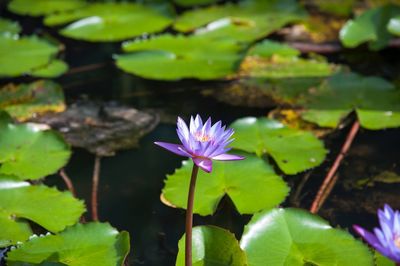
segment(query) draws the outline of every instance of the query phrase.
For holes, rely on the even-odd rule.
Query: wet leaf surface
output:
[[[192,239],[193,251],[192,257],[193,259],[193,265],[219,265],[242,266],[247,265],[246,254],[240,249],[239,244],[234,235],[228,231],[218,227],[212,226],[199,226],[193,228],[193,241]],[[184,266],[185,264],[184,260],[185,240],[184,235],[178,243],[179,248],[178,257],[176,262],[176,266]]]
[[[204,216],[213,214],[223,196],[228,194],[240,214],[251,214],[261,210],[271,208],[283,202],[289,191],[289,189],[285,182],[276,174],[271,166],[265,161],[251,154],[243,154],[246,158],[245,160],[236,162],[227,162],[213,161],[213,170],[211,174],[200,171],[197,179],[194,206],[194,212]],[[192,167],[193,165],[192,161],[184,161],[182,167],[176,170],[174,174],[167,176],[162,193],[164,200],[171,206],[182,208],[186,208],[187,204],[187,197]],[[248,174],[251,170],[251,175]]]
[[[161,31],[167,27],[173,20],[172,14],[165,14],[159,10],[139,4],[133,3],[94,3],[73,11],[59,13],[47,16],[44,21],[46,25],[51,26],[61,25],[72,22],[60,31],[61,34],[71,38],[95,42],[109,42],[125,40],[130,38]]]
[[[374,265],[372,256],[367,247],[363,245],[360,241],[356,240],[348,233],[342,230],[332,228],[324,219],[300,209],[274,209],[256,214],[245,228],[240,244],[241,248],[245,251],[248,259],[248,265],[252,266],[265,265],[313,265],[326,266],[335,264],[344,266],[361,265]]]
[[[117,66],[127,72],[143,77],[151,79],[168,80],[176,80],[186,78],[196,78],[206,80],[223,78],[235,72],[238,64],[242,57],[241,53],[244,47],[231,39],[226,39],[218,41],[211,41],[210,39],[201,37],[186,37],[182,35],[173,36],[169,34],[165,34],[146,40],[141,40],[123,43],[123,47],[124,51],[129,53],[116,56],[116,62]]]
[[[312,133],[295,129],[289,128],[278,121],[265,118],[248,117],[237,120],[230,125],[235,131],[235,140],[232,144],[232,147],[246,151],[255,153],[260,156],[263,154],[268,154],[273,158],[281,170],[287,174],[295,174],[320,165],[324,160],[327,152],[322,141],[315,137]]]
[[[0,18],[0,35],[9,35],[18,34],[21,30],[21,28],[18,22],[2,18]]]
[[[64,95],[61,87],[57,83],[50,81],[42,80],[31,83],[16,85],[12,83],[6,85],[0,89],[0,108],[8,112],[13,117],[21,121],[36,117],[48,112],[61,112],[65,110]]]
[[[39,225],[52,232],[57,232],[62,230],[67,226],[75,224],[81,215],[85,210],[83,203],[75,198],[68,192],[61,192],[55,189],[41,185],[37,186],[32,186],[26,182],[15,181],[4,179],[0,177],[0,224],[3,229],[0,233],[0,246],[4,247],[15,244],[19,241],[25,241],[32,233],[30,226],[27,222],[27,220],[31,221]]]
[[[20,262],[36,264],[46,262],[61,263],[64,265],[78,266],[91,265],[100,265],[109,266],[122,265],[125,258],[129,251],[129,236],[127,232],[119,232],[107,223],[92,222],[87,224],[77,224],[56,235],[48,235],[41,237],[36,237],[31,239],[25,243],[17,246],[18,247],[7,254],[7,261],[9,265],[21,265]]]
[[[54,173],[66,164],[70,157],[71,152],[69,147],[63,140],[60,135],[50,130],[43,130],[42,125],[28,124],[16,124],[10,123],[7,119],[2,117],[0,121],[0,174],[13,175],[22,180],[29,179],[38,179]]]
[[[8,9],[13,12],[21,15],[40,16],[54,13],[63,11],[76,9],[81,8],[87,4],[84,0],[12,0],[8,5]]]

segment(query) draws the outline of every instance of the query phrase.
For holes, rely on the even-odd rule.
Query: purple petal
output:
[[[194,157],[193,159],[194,163],[206,172],[210,173],[212,170],[212,161],[209,159],[208,158]]]
[[[182,118],[178,117],[177,122],[177,128],[178,134],[179,132],[186,141],[187,141],[189,137],[189,130],[186,124]],[[182,139],[181,140],[182,142]]]
[[[186,157],[192,157],[184,148],[182,145],[175,144],[162,142],[155,142],[153,143],[178,155]]]
[[[370,244],[375,247],[375,245],[379,245],[379,241],[377,237],[373,234],[369,232],[363,228],[357,225],[354,225],[353,227],[356,232],[362,237]]]
[[[241,160],[245,159],[245,157],[237,155],[229,154],[221,154],[219,155],[218,155],[214,157],[212,157],[212,159],[217,160],[225,161],[236,160]]]

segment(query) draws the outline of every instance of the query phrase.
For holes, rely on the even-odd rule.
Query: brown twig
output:
[[[345,155],[348,151],[359,129],[360,125],[357,119],[353,124],[351,129],[348,134],[345,142],[340,152],[336,158],[334,163],[330,169],[321,186],[314,200],[310,209],[310,213],[317,213],[321,206],[323,202],[328,196],[330,192],[329,189],[331,190],[336,182],[338,178],[334,178],[337,171]]]
[[[312,171],[310,171],[303,175],[303,176],[299,183],[296,187],[296,189],[293,194],[291,193],[290,201],[292,205],[299,207],[300,205],[299,201],[301,200],[300,197],[302,190],[304,186],[307,182],[309,178],[311,175]]]
[[[96,155],[95,159],[93,175],[92,182],[92,188],[91,203],[92,219],[93,221],[97,221],[99,220],[98,215],[98,189],[100,173],[100,165],[101,157],[97,155]]]
[[[59,174],[62,178],[68,189],[75,198],[76,196],[76,192],[74,188],[73,184],[71,180],[66,173],[64,169],[61,169],[59,172]]]
[[[91,64],[77,67],[71,68],[65,75],[75,74],[77,73],[89,71],[101,68],[106,66],[108,64],[104,62],[101,63]]]
[[[192,238],[193,216],[193,209],[194,197],[196,181],[199,168],[196,164],[193,164],[192,174],[191,177],[189,189],[187,206],[186,213],[186,218],[185,251],[185,266],[192,266]]]
[[[289,42],[288,44],[293,47],[297,49],[303,53],[310,53],[310,52],[322,54],[336,53],[341,51],[344,49],[342,45],[338,42],[328,43],[315,43],[295,42]]]

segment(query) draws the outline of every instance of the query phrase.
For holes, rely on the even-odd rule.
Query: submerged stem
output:
[[[100,161],[101,157],[96,155],[94,166],[93,176],[92,181],[92,189],[91,202],[92,220],[94,221],[98,221],[98,188],[100,172]]]
[[[193,206],[194,200],[195,186],[198,172],[199,168],[195,163],[193,166],[192,172],[189,189],[187,205],[186,214],[186,218],[185,251],[185,266],[192,266],[192,238],[193,216]]]

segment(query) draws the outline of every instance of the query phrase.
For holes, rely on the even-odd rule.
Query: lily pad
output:
[[[17,248],[7,253],[7,261],[8,265],[16,265],[20,262],[36,264],[47,262],[60,263],[64,265],[75,266],[98,265],[110,266],[123,265],[124,260],[129,251],[129,234],[124,231],[119,233],[118,231],[106,223],[90,223],[86,224],[77,224],[56,235],[48,235],[41,237],[36,237],[31,239],[27,242],[17,246]]]
[[[287,45],[268,40],[266,40],[258,44],[257,44],[249,50],[248,54],[241,64],[240,71],[238,75],[242,77],[278,79],[285,78],[294,78],[299,77],[303,78],[312,77],[325,77],[331,75],[335,70],[334,65],[327,64],[326,60],[304,59],[299,57],[300,53],[299,51]]]
[[[32,233],[27,220],[34,222],[39,225],[52,232],[57,232],[63,230],[67,226],[74,225],[85,210],[83,202],[76,199],[68,192],[61,192],[53,188],[50,188],[42,185],[38,186],[32,186],[26,182],[8,180],[0,179],[0,225],[4,229],[0,231],[0,247],[12,245],[19,241],[26,241]]]
[[[198,5],[203,5],[215,3],[219,1],[220,0],[174,0],[175,3],[181,6],[188,7]]]
[[[352,20],[349,20],[340,31],[340,38],[344,46],[352,48],[357,46],[368,41],[370,50],[379,50],[385,47],[389,42],[392,36],[388,30],[388,24],[391,19],[400,15],[400,6],[390,4],[383,6],[377,7],[366,11],[359,16]]]
[[[47,66],[59,51],[58,47],[46,41],[35,36],[18,38],[10,36],[0,36],[0,76],[7,77],[14,77],[30,73],[35,70]]]
[[[396,263],[379,253],[380,252],[375,251],[374,253],[375,261],[375,266],[396,266]]]
[[[234,73],[238,64],[242,57],[241,53],[244,47],[238,44],[233,39],[227,39],[216,41],[212,41],[209,39],[195,36],[187,37],[181,35],[175,36],[166,34],[146,40],[141,40],[123,43],[123,50],[130,53],[116,56],[116,63],[118,67],[127,72],[146,78],[164,80],[176,80],[184,78],[196,78],[206,80],[223,78]]]
[[[307,109],[302,115],[305,120],[316,123],[321,126],[331,127],[335,127],[340,123],[341,119],[349,114],[352,110],[356,110],[360,123],[364,128],[371,129],[380,129],[400,126],[400,90],[396,89],[394,85],[383,79],[378,77],[366,77],[353,73],[338,73],[329,78],[317,89],[312,93],[304,96],[300,102]]]
[[[214,213],[222,197],[226,194],[230,197],[237,209],[242,214],[251,214],[266,208],[271,208],[283,202],[289,191],[289,189],[285,182],[276,174],[271,166],[265,161],[251,154],[243,154],[247,159],[235,162],[225,162],[213,161],[213,170],[211,174],[200,171],[197,178],[194,206],[194,212],[203,215],[210,215]],[[193,164],[191,160],[184,161],[182,167],[176,170],[174,174],[168,176],[162,192],[164,200],[174,207],[186,208],[189,183]]]
[[[297,21],[305,18],[306,14],[303,8],[299,6],[297,2],[292,0],[286,0],[282,1],[275,0],[267,1],[245,0],[236,4],[230,3],[219,6],[212,6],[200,9],[192,10],[184,12],[176,21],[173,28],[182,32],[190,32],[199,29],[196,34],[217,38],[224,38],[229,37],[238,40],[248,42],[264,37],[291,22]],[[202,30],[198,28],[205,26]]]
[[[268,211],[264,211],[254,216],[245,228],[240,244],[241,248],[246,252],[249,266],[274,265],[283,265],[298,266],[309,265],[328,266],[333,265],[350,266],[357,265],[374,266],[373,257],[366,246],[359,241],[355,240],[350,234],[342,230],[333,228],[324,220],[303,210],[297,209],[275,209]]]
[[[50,26],[61,25],[68,23],[73,22],[59,32],[64,36],[76,39],[97,42],[119,41],[138,36],[157,32],[161,31],[170,25],[174,17],[170,14],[166,15],[160,10],[139,4],[135,3],[93,3],[81,8],[68,12],[63,12],[47,16],[44,21],[46,25]]]
[[[215,226],[199,226],[193,228],[192,235],[193,254],[192,255],[193,265],[215,265],[246,266],[247,262],[245,253],[240,249],[239,244],[234,235],[228,231]],[[180,240],[178,245],[179,249],[176,266],[184,266],[185,264],[184,260],[185,254],[185,237],[183,236]]]
[[[55,78],[60,76],[65,73],[68,69],[68,66],[64,61],[60,60],[52,60],[45,66],[34,70],[29,74],[36,77],[45,78]]]
[[[50,130],[42,130],[38,125],[30,124],[21,124],[19,125],[10,123],[5,119],[0,119],[0,174],[11,175],[17,176],[20,180],[29,179],[39,179],[55,172],[66,164],[70,156],[71,152],[69,147],[64,141],[61,136]]]
[[[57,84],[51,81],[40,80],[29,84],[24,84],[16,85],[11,83],[1,88],[0,93],[0,108],[8,112],[13,117],[21,121],[26,120],[30,118],[35,117],[48,112],[61,112],[65,110],[64,96],[62,88]]]
[[[21,28],[18,22],[17,22],[2,18],[0,18],[0,35],[11,35],[18,34],[21,30]]]
[[[235,121],[231,126],[235,131],[235,140],[232,144],[232,147],[249,152],[253,152],[260,156],[263,154],[269,154],[275,161],[281,170],[287,174],[295,174],[317,166],[324,161],[327,151],[324,147],[323,142],[313,135],[312,133],[295,129],[289,128],[283,124],[275,120],[264,118],[246,117]]]
[[[392,34],[398,36],[400,36],[400,15],[399,15],[390,19],[390,20],[387,27],[388,27],[388,31]]]
[[[86,5],[86,1],[82,0],[13,0],[8,4],[8,9],[13,12],[21,15],[40,16],[54,13],[69,10],[77,9],[82,7]]]

